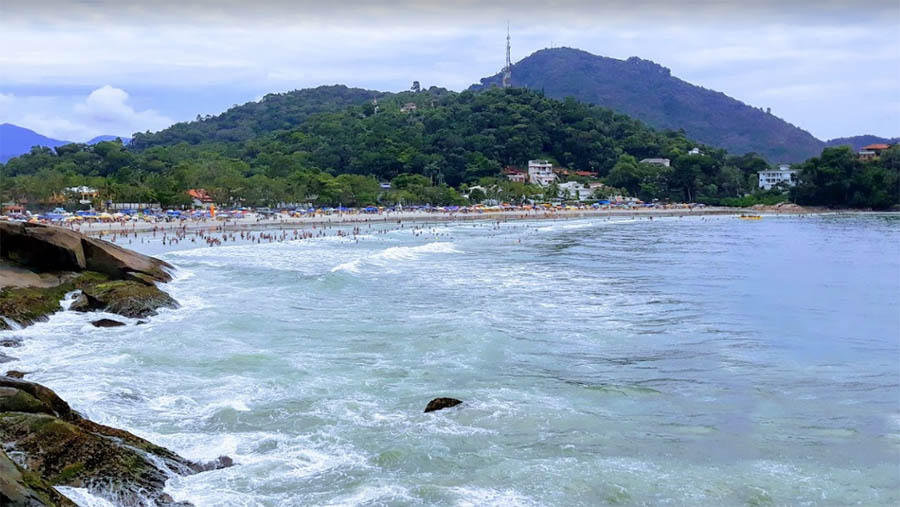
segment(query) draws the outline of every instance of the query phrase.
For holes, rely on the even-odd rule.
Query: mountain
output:
[[[0,163],[5,163],[10,159],[29,152],[34,145],[53,148],[73,143],[70,141],[60,140],[47,137],[37,133],[29,129],[8,123],[0,124]],[[92,145],[105,141],[114,141],[120,136],[102,135],[89,140],[86,144]],[[121,138],[123,143],[127,145],[131,140],[128,138]]]
[[[863,147],[872,144],[880,143],[885,144],[896,144],[900,143],[900,137],[891,138],[887,138],[871,135],[861,135],[857,136],[845,137],[831,139],[825,142],[826,146],[849,146],[855,151],[857,151]]]
[[[264,133],[294,128],[312,114],[340,111],[348,106],[361,104],[388,95],[382,92],[338,85],[334,85],[267,95],[260,100],[234,106],[223,113],[215,116],[197,117],[195,121],[177,123],[156,133],[135,133],[130,146],[139,150],[155,146],[177,144],[184,141],[191,145],[216,142],[242,142]]]
[[[825,144],[807,132],[759,108],[752,107],[722,93],[700,87],[671,76],[670,70],[653,62],[635,57],[623,60],[597,56],[581,50],[565,48],[539,50],[512,67],[512,85],[542,91],[549,97],[561,99],[571,96],[581,101],[604,106],[641,120],[658,129],[677,130],[682,128],[689,137],[706,144],[723,148],[734,154],[756,152],[772,162],[799,162],[819,154]],[[484,79],[469,89],[479,90],[501,85],[502,73]]]
[[[117,139],[121,139],[122,143],[126,145],[130,144],[131,138],[109,135],[103,135],[92,138],[84,144],[92,145],[96,144],[100,142],[110,141],[114,141]]]
[[[53,148],[70,143],[68,141],[58,140],[44,136],[26,128],[7,123],[4,123],[0,125],[0,163],[5,163],[11,158],[29,152],[33,146],[43,146]]]

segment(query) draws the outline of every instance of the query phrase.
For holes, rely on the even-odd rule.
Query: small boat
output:
[[[763,216],[757,215],[747,215],[743,214],[738,217],[739,218],[745,220],[761,220]]]

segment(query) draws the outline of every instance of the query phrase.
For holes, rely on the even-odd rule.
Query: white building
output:
[[[785,183],[789,186],[794,186],[797,171],[791,169],[789,164],[780,164],[778,169],[761,171],[758,172],[760,189],[769,190],[780,183]]]
[[[645,158],[640,161],[640,163],[644,163],[664,166],[665,167],[670,167],[670,163],[671,163],[670,159],[666,158]]]
[[[574,181],[563,183],[558,185],[559,191],[558,197],[566,197],[567,194],[569,199],[583,201],[591,198],[593,192],[590,187],[581,183]]]
[[[703,155],[703,153],[699,148],[695,147],[689,151],[688,154],[689,155]]]
[[[528,178],[530,182],[538,185],[545,186],[555,181],[557,177],[553,172],[551,163],[546,160],[529,160],[528,165]]]

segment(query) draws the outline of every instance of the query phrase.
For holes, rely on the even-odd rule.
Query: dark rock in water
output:
[[[50,389],[31,382],[0,376],[0,443],[5,449],[14,448],[28,466],[30,472],[54,486],[63,485],[86,488],[93,493],[101,495],[118,505],[137,505],[171,503],[171,499],[164,497],[163,487],[171,474],[186,475],[197,472],[199,465],[184,459],[167,449],[155,445],[128,432],[95,423],[82,417],[74,411]]]
[[[17,358],[10,356],[7,355],[1,352],[0,353],[0,364],[10,362],[16,360]]]
[[[440,410],[456,406],[463,403],[461,400],[456,399],[452,398],[447,398],[443,397],[441,398],[436,398],[430,401],[427,405],[424,412],[426,413]]]
[[[140,325],[144,325],[148,323],[149,322],[144,320],[140,320],[135,323],[136,326]]]
[[[22,345],[22,337],[12,336],[14,337],[7,337],[0,339],[0,347],[18,347]]]
[[[25,372],[14,370],[10,370],[6,372],[6,376],[11,378],[22,379],[29,372]]]
[[[144,317],[156,315],[156,310],[163,307],[172,308],[177,308],[177,302],[167,294],[154,285],[146,285],[132,281],[112,281],[83,288],[83,294],[71,305],[70,309],[83,312],[88,311],[101,310],[133,318]]]
[[[216,459],[206,463],[197,463],[192,466],[192,469],[198,472],[209,471],[216,470],[233,466],[234,464],[233,460],[227,456],[220,456]]]
[[[24,470],[9,457],[4,451],[0,448],[0,505],[12,507],[75,507],[74,503],[56,491],[49,482],[45,480],[35,473],[30,471]]]
[[[105,328],[125,326],[125,323],[110,319],[104,319],[106,318],[97,320],[91,322],[92,325],[96,327],[101,327]]]

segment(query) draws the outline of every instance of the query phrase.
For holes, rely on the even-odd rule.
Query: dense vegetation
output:
[[[385,95],[381,92],[337,85],[298,90],[280,94],[268,94],[260,100],[233,107],[219,115],[203,117],[198,115],[195,121],[177,123],[157,133],[136,133],[131,144],[139,150],[155,146],[172,145],[182,142],[197,144],[213,142],[243,142],[264,133],[293,128],[301,123],[312,114],[341,110],[351,105],[358,105]]]
[[[739,205],[787,200],[785,188],[767,193],[756,193],[758,171],[769,167],[765,160],[753,154],[730,156],[723,150],[700,145],[702,154],[687,153],[698,145],[680,132],[658,132],[620,113],[568,99],[561,102],[524,89],[493,89],[482,92],[454,93],[439,89],[379,96],[377,107],[360,91],[330,86],[311,91],[269,96],[261,102],[234,108],[220,116],[177,125],[156,134],[138,134],[129,148],[117,142],[101,142],[95,145],[71,144],[52,149],[38,147],[0,167],[0,199],[52,203],[69,187],[84,185],[99,189],[101,201],[160,203],[165,206],[189,205],[187,189],[204,188],[220,203],[253,206],[311,202],[318,205],[423,204],[466,204],[463,194],[474,184],[483,187],[471,195],[473,202],[486,198],[518,202],[547,193],[538,187],[505,181],[500,170],[509,165],[524,167],[529,159],[545,158],[570,171],[588,171],[619,192],[649,201],[653,199]],[[876,162],[862,163],[846,151],[827,150],[802,166],[800,184],[793,195],[800,203],[886,207],[897,203],[897,172],[895,151]],[[646,158],[671,158],[671,167],[639,162]],[[843,193],[831,190],[831,178],[847,178]],[[413,111],[401,110],[409,102],[417,105]],[[391,190],[385,190],[380,183],[391,181]],[[570,176],[583,182],[588,176]],[[341,106],[360,98],[363,102]]]
[[[724,148],[735,154],[756,152],[773,163],[800,162],[819,153],[825,145],[809,133],[761,109],[749,106],[722,93],[696,86],[671,76],[669,69],[650,61],[634,57],[624,61],[594,55],[577,49],[558,48],[539,51],[513,65],[512,85],[543,91],[549,97],[561,99],[572,97],[584,102],[600,105],[628,115],[659,129],[683,129],[689,137],[706,144]],[[480,90],[500,85],[501,74],[484,79],[471,89]]]

